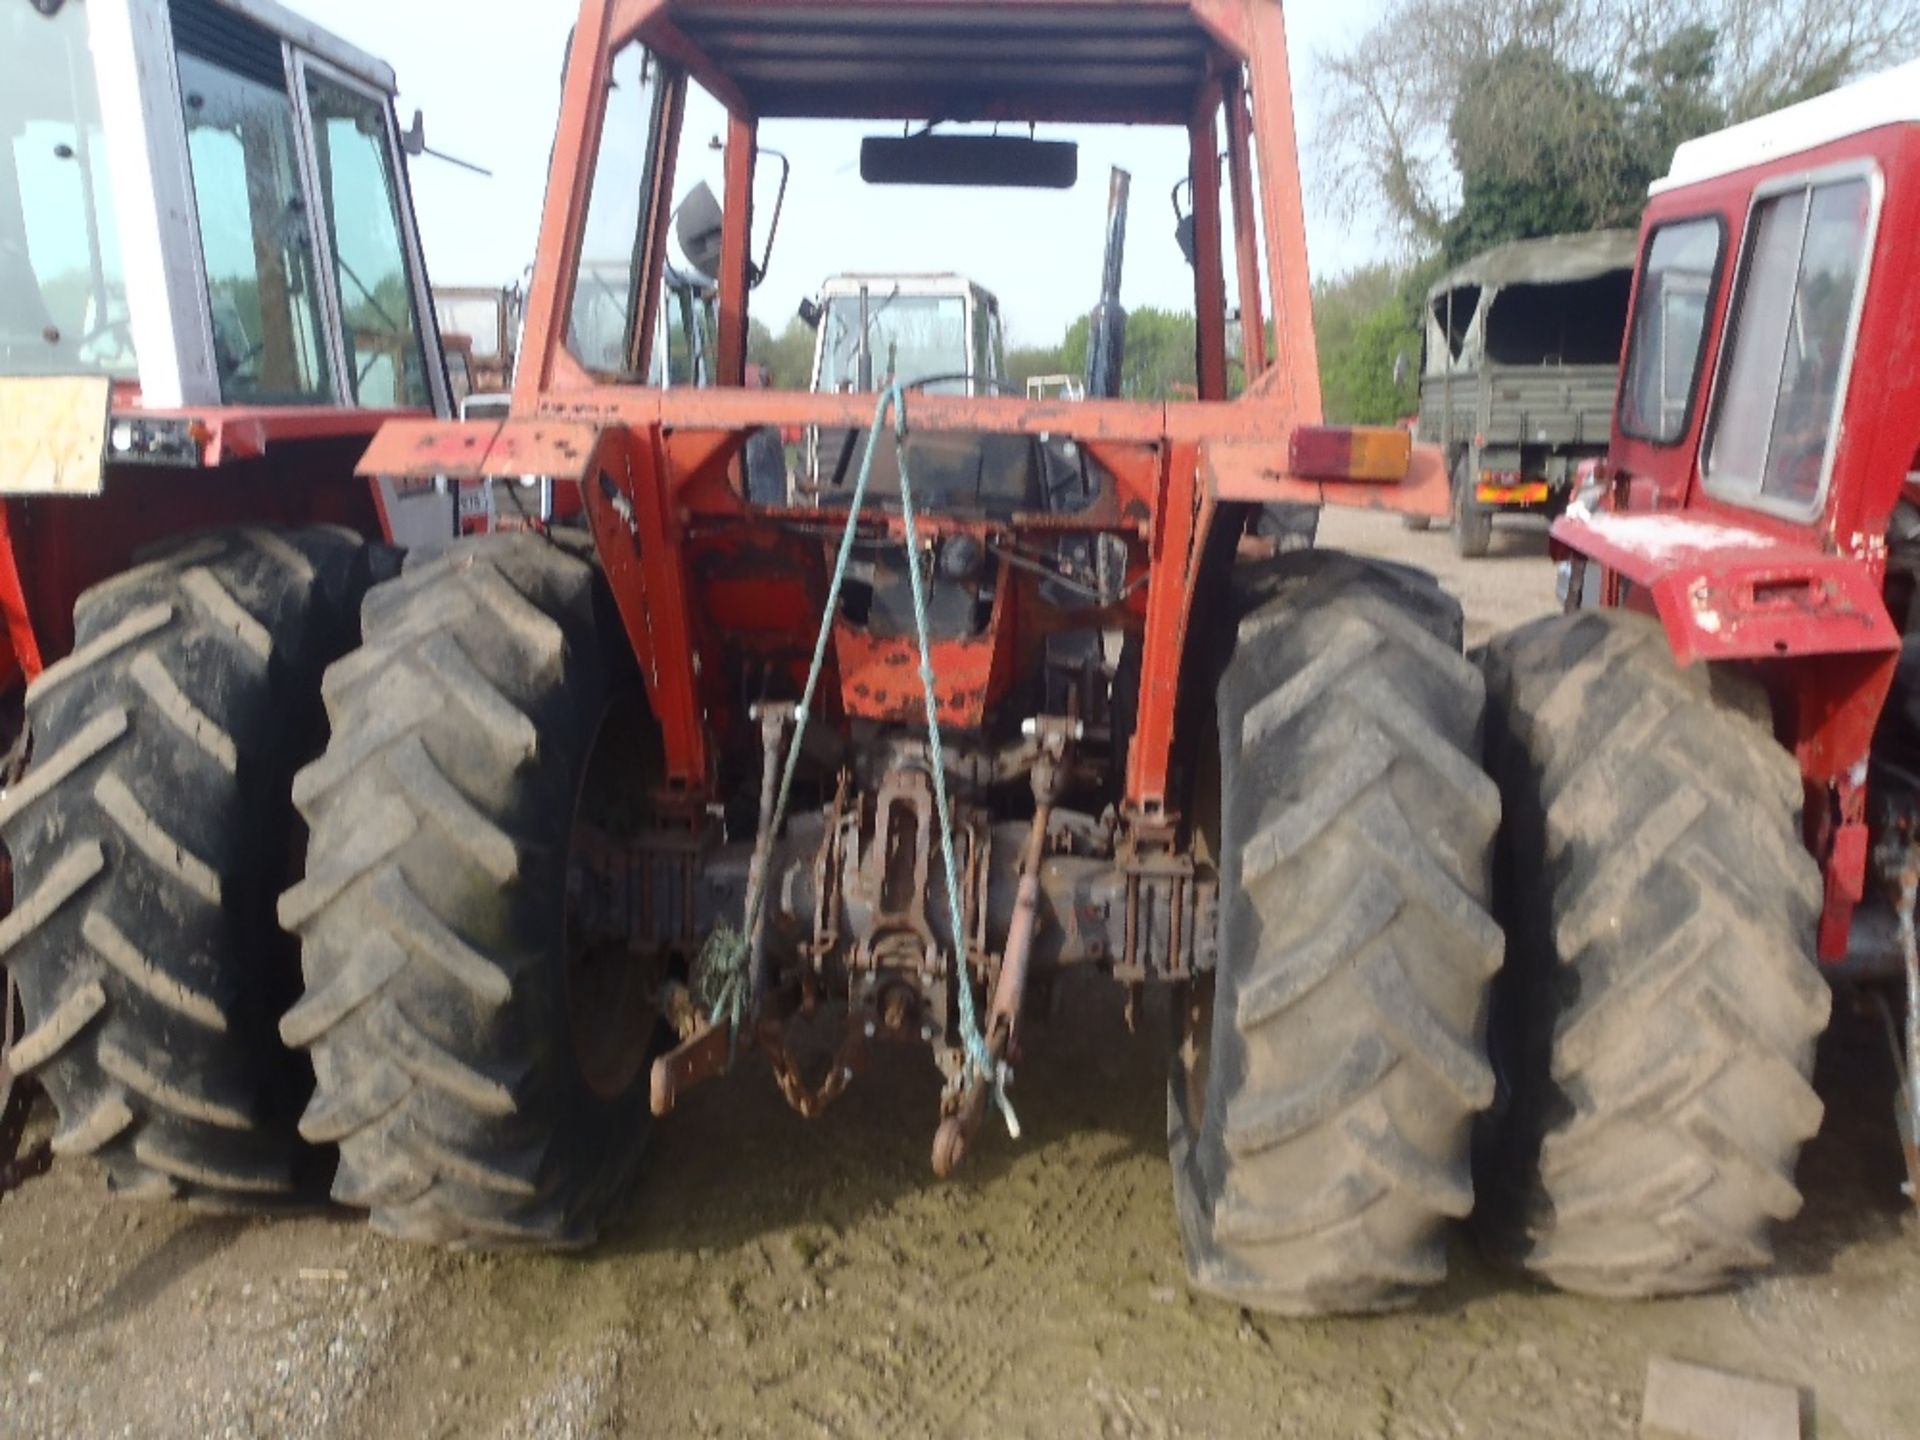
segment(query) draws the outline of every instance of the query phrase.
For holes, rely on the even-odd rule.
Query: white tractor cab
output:
[[[269,0],[0,0],[0,395],[9,433],[0,494],[100,495],[117,465],[207,471],[274,452],[278,473],[312,468],[301,448],[372,435],[387,412],[449,413],[449,387],[408,188],[405,157],[423,147],[395,121],[393,70]],[[452,510],[445,494],[403,495],[387,484],[374,497],[387,532],[413,539],[449,534]],[[351,484],[352,457],[338,467],[340,484]]]
[[[1003,332],[997,297],[959,274],[844,274],[827,279],[818,300],[802,304],[802,316],[817,332],[811,390],[815,392],[871,392],[895,382],[934,393],[984,396],[1008,392]]]
[[[905,274],[849,273],[828,278],[817,300],[803,301],[799,314],[816,332],[811,390],[816,393],[870,393],[897,382],[916,392],[980,397],[1021,393],[1007,381],[1003,329],[997,297],[976,283],[954,273]],[[846,492],[860,432],[814,428],[806,436],[804,486],[809,494],[830,496]],[[891,437],[883,437],[876,455],[876,483],[882,493],[898,489],[898,470]],[[749,489],[762,504],[775,500],[778,487],[759,479],[749,456]]]
[[[435,286],[431,294],[446,356],[452,396],[455,404],[463,407],[468,398],[508,390],[511,384],[524,315],[525,293],[520,284],[502,287]]]

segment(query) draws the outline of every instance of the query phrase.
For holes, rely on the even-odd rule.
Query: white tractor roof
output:
[[[1652,195],[1811,150],[1850,136],[1891,125],[1920,122],[1920,60],[1862,79],[1817,97],[1678,146],[1667,177],[1651,185]]]
[[[872,291],[897,289],[903,295],[963,295],[971,291],[988,292],[965,276],[952,272],[849,272],[828,277],[823,286],[823,294],[828,297],[856,295],[863,286]]]
[[[279,37],[352,75],[391,97],[397,90],[395,74],[390,65],[318,26],[274,0],[216,0],[221,6],[250,18]]]

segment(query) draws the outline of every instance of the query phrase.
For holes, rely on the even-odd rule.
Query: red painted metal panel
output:
[[[1161,473],[1162,498],[1153,517],[1142,656],[1141,692],[1136,728],[1127,761],[1126,802],[1130,814],[1151,824],[1165,818],[1168,782],[1183,667],[1187,624],[1195,594],[1198,567],[1212,521],[1214,501],[1198,481],[1199,452],[1192,444],[1175,444]]]
[[[478,478],[486,474],[486,460],[505,422],[495,420],[466,422],[431,420],[400,420],[383,426],[360,461],[355,473],[368,478],[383,476],[401,479],[430,479],[442,475],[459,478]]]
[[[1822,654],[1893,653],[1900,643],[1880,592],[1878,577],[1856,560],[1692,512],[1633,515],[1563,516],[1553,527],[1554,539],[1649,590],[1679,662],[1788,658]]]
[[[1217,132],[1218,87],[1209,87],[1202,97],[1190,127],[1190,165],[1196,301],[1196,375],[1199,400],[1214,401],[1227,399],[1226,305],[1221,204],[1222,173]]]
[[[593,539],[644,677],[653,713],[660,724],[669,786],[690,796],[705,795],[711,782],[711,758],[700,699],[687,558],[668,502],[668,464],[657,434],[616,429],[603,433],[582,492]]]
[[[1265,373],[1268,362],[1266,323],[1252,162],[1252,130],[1243,72],[1235,67],[1223,79],[1224,111],[1228,145],[1228,160],[1245,372],[1249,385]]]
[[[1450,511],[1451,486],[1444,457],[1437,446],[1413,445],[1409,454],[1405,478],[1397,484],[1318,480],[1295,473],[1287,444],[1226,440],[1207,443],[1202,450],[1203,471],[1209,491],[1216,501],[1260,504],[1282,502],[1300,502],[1445,519]]]
[[[5,678],[8,684],[19,678],[33,680],[44,667],[15,555],[11,518],[12,502],[0,502],[0,618],[4,619],[5,638],[7,647],[6,660],[11,673]]]
[[[1259,126],[1258,163],[1270,292],[1277,354],[1270,393],[1294,424],[1317,424],[1323,413],[1316,338],[1313,324],[1302,185],[1299,168],[1290,66],[1281,4],[1250,0],[1247,10],[1251,39],[1248,75]]]
[[[567,63],[551,169],[522,333],[521,360],[515,375],[514,409],[531,413],[540,395],[565,377],[562,352],[604,120],[611,59],[607,40],[613,0],[583,0]]]
[[[360,410],[319,407],[285,407],[271,408],[215,407],[168,410],[147,409],[136,405],[115,405],[114,416],[129,415],[142,419],[183,421],[192,425],[201,448],[201,464],[209,468],[259,458],[272,447],[303,442],[373,437],[387,422],[403,422],[418,418],[421,412]]]
[[[756,128],[752,120],[736,114],[730,117],[725,156],[725,196],[719,282],[717,384],[723,388],[744,386],[750,278]]]
[[[841,702],[848,717],[923,727],[925,704],[917,637],[876,636],[862,628],[836,620],[832,644],[839,669]],[[993,705],[1004,697],[1016,628],[1013,616],[1016,587],[1009,582],[998,587],[987,631],[976,637],[932,641],[929,647],[933,667],[936,712],[941,726],[960,730],[979,730],[984,726]]]

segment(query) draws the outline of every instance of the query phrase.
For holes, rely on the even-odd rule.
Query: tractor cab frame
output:
[[[401,423],[386,428],[362,464],[363,473],[412,480],[546,472],[580,485],[587,514],[663,730],[669,783],[695,811],[715,793],[720,749],[758,747],[725,649],[793,668],[810,650],[824,585],[817,544],[794,527],[837,525],[819,512],[753,514],[739,476],[741,451],[757,428],[865,433],[875,412],[872,393],[774,393],[745,388],[748,299],[761,267],[752,256],[758,124],[774,118],[1154,124],[1187,131],[1193,160],[1198,400],[1167,405],[915,392],[911,423],[920,434],[1055,438],[1079,445],[1103,474],[1100,501],[1060,527],[1113,534],[1124,543],[1131,611],[1144,633],[1139,730],[1127,758],[1126,813],[1151,830],[1165,826],[1182,656],[1204,545],[1218,508],[1298,499],[1441,514],[1446,490],[1437,455],[1411,453],[1404,432],[1322,428],[1290,80],[1281,8],[1268,0],[1129,0],[1097,6],[1105,32],[1092,44],[1084,4],[963,4],[729,5],[690,0],[586,0],[573,40],[510,420],[484,429]],[[700,391],[647,386],[675,209],[674,169],[690,80],[726,108],[725,179],[720,205],[716,387]],[[583,358],[571,343],[581,307],[612,292],[627,305],[625,354]],[[979,682],[946,696],[942,722],[978,727],[1011,651],[949,658]],[[1247,392],[1228,399],[1226,266],[1237,273]],[[634,258],[624,289],[595,273],[610,245]],[[930,544],[979,520],[928,514],[923,522]],[[904,710],[894,696],[872,718]],[[1011,624],[986,637],[1011,645]],[[898,10],[898,31],[875,20]]]
[[[392,107],[396,81],[390,67],[266,0],[52,0],[8,6],[0,30],[7,40],[7,85],[0,106],[0,403],[6,417],[1,486],[16,534],[35,532],[34,555],[16,555],[14,644],[33,673],[40,652],[61,653],[73,595],[123,565],[134,548],[193,521],[329,518],[417,542],[451,534],[451,504],[444,494],[365,486],[352,476],[353,451],[394,414],[449,413],[448,384],[407,183],[405,144]],[[158,483],[169,485],[167,505],[75,506],[83,498],[121,498]],[[283,484],[258,484],[263,467]]]
[[[1582,574],[1570,594],[1658,615],[1680,663],[1739,662],[1765,681],[1780,735],[1797,756],[1807,789],[1807,840],[1827,874],[1818,952],[1823,963],[1875,970],[1897,963],[1890,886],[1904,862],[1900,840],[1869,821],[1869,757],[1908,628],[1911,583],[1900,517],[1920,496],[1920,350],[1920,286],[1907,253],[1920,220],[1920,67],[1909,65],[1680,147],[1646,210],[1611,449],[1597,501],[1554,525],[1553,544]]]

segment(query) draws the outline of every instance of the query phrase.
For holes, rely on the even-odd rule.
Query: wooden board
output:
[[[103,377],[0,377],[0,495],[58,495],[99,496],[103,487],[103,464],[108,426],[111,381]]]

